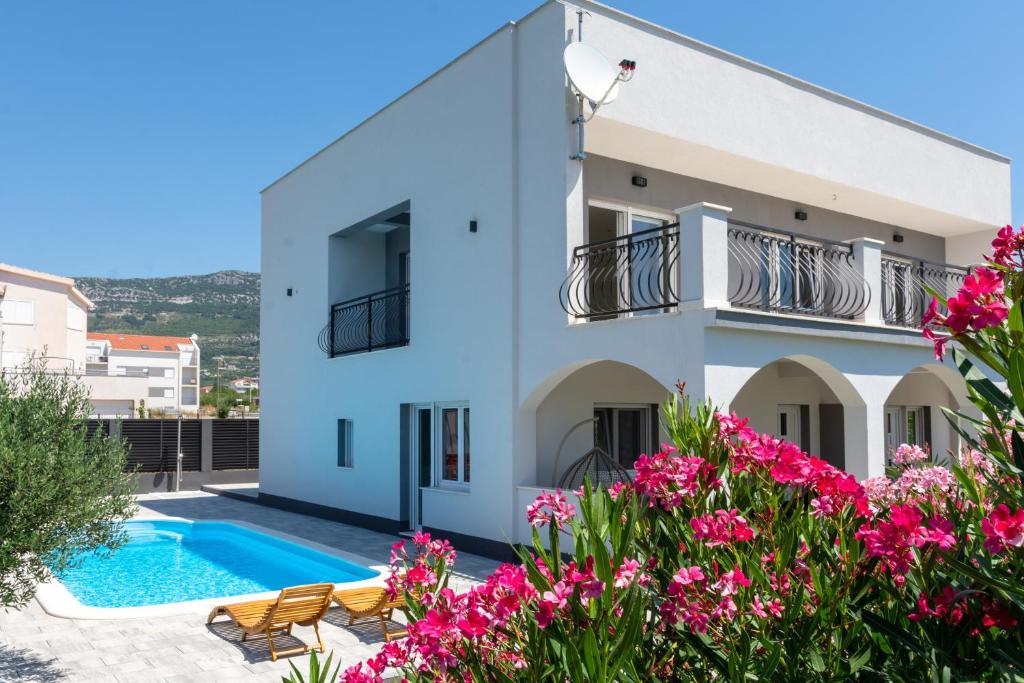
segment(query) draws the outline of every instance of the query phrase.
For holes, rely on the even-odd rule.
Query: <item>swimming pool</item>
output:
[[[93,553],[83,557],[81,564],[58,577],[61,583],[83,606],[104,608],[138,607],[274,591],[290,586],[322,582],[345,583],[378,577],[379,572],[332,555],[229,522],[154,520],[124,522],[129,541],[108,558]]]

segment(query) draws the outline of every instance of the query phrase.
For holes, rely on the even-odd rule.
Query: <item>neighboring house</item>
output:
[[[250,391],[259,391],[259,382],[258,378],[243,377],[231,381],[227,384],[232,390],[240,394],[244,394]]]
[[[143,378],[144,390],[130,400],[126,397],[96,405],[101,416],[133,416],[143,401],[147,410],[156,410],[168,414],[197,413],[199,405],[199,386],[200,350],[195,337],[150,336],[113,333],[89,333],[87,341],[87,364],[89,378]]]
[[[94,308],[92,302],[76,288],[72,279],[0,263],[0,369],[17,367],[23,364],[31,354],[46,355],[48,367],[55,370],[85,371],[84,345],[88,312]]]
[[[421,528],[438,531],[481,552],[498,551],[506,539],[528,540],[524,509],[541,487],[552,488],[572,461],[597,445],[627,468],[664,438],[656,409],[681,379],[692,397],[750,417],[752,426],[790,439],[861,477],[883,474],[887,451],[902,441],[929,442],[939,455],[959,444],[941,409],[966,405],[964,385],[950,362],[939,364],[917,327],[927,300],[920,281],[949,293],[1010,215],[1010,163],[1005,157],[604,6],[587,1],[583,37],[611,60],[636,60],[636,76],[586,126],[586,159],[578,161],[577,103],[563,72],[562,51],[578,34],[575,8],[549,1],[520,21],[508,24],[268,187],[262,193],[261,372],[263,395],[260,497],[270,504],[317,513],[388,531]]]

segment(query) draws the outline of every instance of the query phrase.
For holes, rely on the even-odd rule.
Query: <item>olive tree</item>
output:
[[[21,606],[31,599],[39,582],[74,565],[76,557],[87,551],[109,552],[125,541],[119,522],[134,513],[135,476],[125,472],[126,450],[124,442],[98,431],[90,436],[86,430],[90,407],[89,391],[74,377],[47,371],[45,357],[35,357],[16,370],[0,370],[0,607]]]

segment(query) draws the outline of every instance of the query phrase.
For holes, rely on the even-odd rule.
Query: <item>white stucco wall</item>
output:
[[[5,320],[3,326],[3,348],[4,358],[0,360],[0,364],[17,365],[21,358],[35,352],[38,356],[46,352],[48,368],[82,370],[85,364],[85,325],[79,330],[68,329],[69,306],[76,310],[79,318],[86,314],[86,309],[80,301],[69,296],[69,287],[65,284],[14,273],[0,269],[0,286],[6,286],[4,301],[31,301],[35,320],[30,324],[16,324],[11,320]]]
[[[599,5],[582,1],[590,14],[585,21],[584,38],[615,63],[626,57],[639,63],[635,75],[614,103],[602,109],[588,129],[590,151],[639,162],[677,172],[937,234],[958,234],[1005,223],[1010,215],[1009,160],[796,79]],[[565,7],[571,23],[575,22],[574,8]]]

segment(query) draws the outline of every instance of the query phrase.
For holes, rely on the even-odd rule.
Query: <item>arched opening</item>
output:
[[[832,366],[817,358],[802,355],[782,358],[763,366],[748,379],[731,401],[730,409],[741,416],[749,418],[751,427],[760,432],[770,433],[799,445],[803,450],[819,456],[838,467],[847,468],[847,459],[863,459],[854,427],[865,408],[864,401],[848,379]]]
[[[937,364],[926,364],[915,368],[903,376],[890,393],[885,402],[884,413],[885,446],[887,461],[898,446],[904,443],[927,445],[936,459],[942,460],[960,448],[960,436],[945,416],[943,409],[962,410],[968,403],[966,386],[959,373],[950,367]]]
[[[621,466],[631,470],[637,456],[656,450],[665,437],[660,431],[659,408],[671,390],[642,370],[630,365],[614,361],[595,361],[562,375],[535,407],[535,438],[536,468],[535,485],[545,487],[554,486],[565,471],[578,459],[595,447],[599,447]]]

